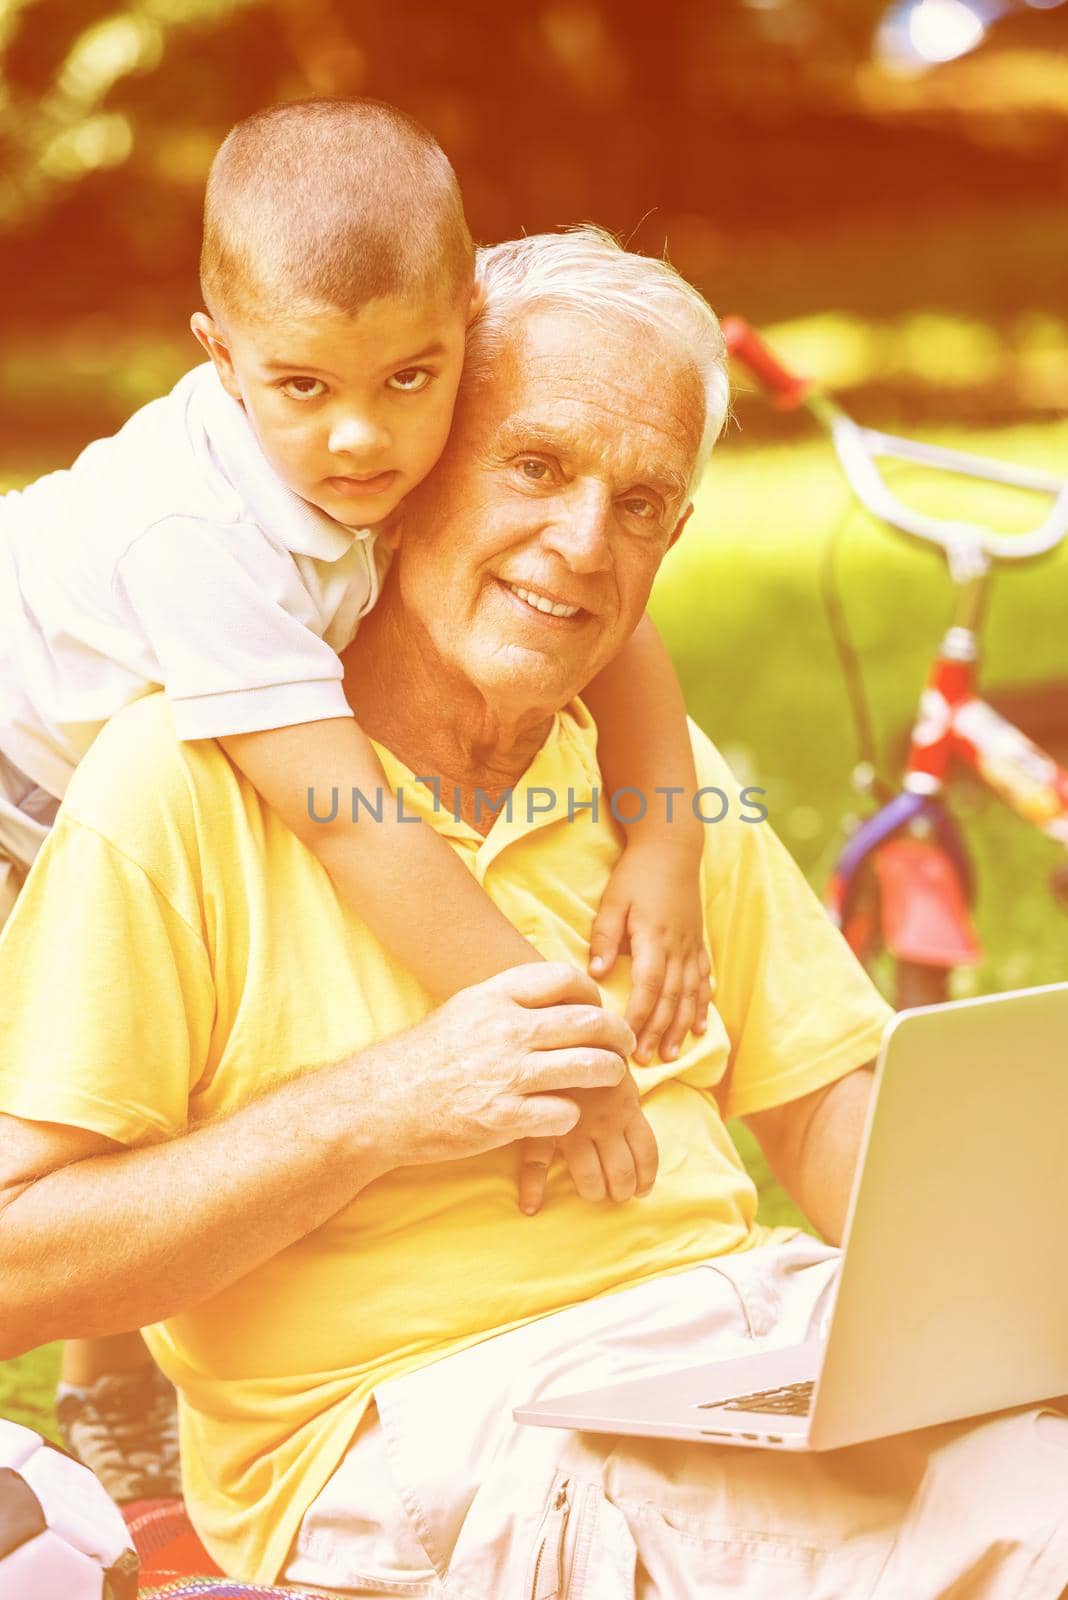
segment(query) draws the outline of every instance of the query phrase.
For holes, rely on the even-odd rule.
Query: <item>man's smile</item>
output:
[[[570,622],[579,617],[591,615],[586,609],[559,596],[548,593],[542,588],[498,578],[498,583],[504,591],[521,605],[526,615],[534,612],[548,621]]]

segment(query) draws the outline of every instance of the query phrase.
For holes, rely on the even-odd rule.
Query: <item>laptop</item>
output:
[[[513,1411],[518,1422],[591,1431],[798,1451],[826,1450],[1068,1393],[1068,982],[900,1013],[890,1022],[884,1039],[847,1223],[837,1295],[824,1338],[580,1393],[544,1398]]]

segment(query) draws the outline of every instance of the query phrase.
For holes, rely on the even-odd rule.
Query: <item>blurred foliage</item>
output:
[[[425,121],[455,159],[476,236],[490,240],[592,217],[654,254],[663,250],[713,298],[764,321],[830,305],[883,315],[912,304],[994,318],[1057,305],[1063,269],[1052,235],[1067,194],[1066,9],[1007,16],[973,57],[909,77],[889,71],[872,53],[883,0],[676,0],[648,9],[602,0],[543,0],[515,9],[484,0],[190,0],[0,0],[0,234],[7,232],[1,317],[7,324],[107,316],[120,328],[131,315],[162,328],[195,301],[200,194],[211,153],[231,123],[264,102],[311,94],[369,94],[395,102]]]

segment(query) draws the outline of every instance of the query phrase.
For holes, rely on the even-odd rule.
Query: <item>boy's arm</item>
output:
[[[308,788],[349,796],[354,787],[373,800],[378,790],[390,794],[388,781],[369,739],[351,718],[340,718],[218,739],[228,756],[326,869],[343,900],[357,909],[377,937],[410,969],[429,992],[441,999],[505,969],[542,959],[500,912],[450,848],[430,827],[398,823],[384,804],[382,824],[369,817],[353,825],[350,810],[339,805],[336,821],[318,823],[309,815]],[[621,1199],[652,1186],[656,1173],[656,1144],[639,1108],[608,1095],[580,1105],[575,1141],[562,1150],[580,1193],[596,1198],[599,1186]],[[519,1198],[532,1211],[541,1206],[540,1192],[531,1199],[529,1176]],[[443,937],[436,937],[426,908],[435,907]],[[537,1150],[553,1147],[550,1139],[530,1141]]]
[[[619,815],[636,819],[623,824],[628,845],[603,897],[591,940],[591,974],[598,978],[610,970],[625,940],[629,942],[633,959],[632,992],[627,1018],[640,1039],[635,1059],[647,1062],[659,1042],[662,1058],[675,1057],[688,1030],[703,1032],[710,997],[709,964],[704,947],[698,883],[704,828],[693,812],[697,784],[683,698],[671,660],[651,620],[646,615],[619,655],[587,687],[583,694],[598,724],[600,761],[609,793],[625,788],[638,792],[619,795]]]
[[[460,860],[431,827],[398,822],[388,803],[382,807],[382,823],[365,813],[353,824],[348,797],[357,788],[373,802],[378,792],[391,796],[387,777],[368,738],[352,718],[330,719],[218,739],[227,755],[327,871],[344,902],[357,909],[375,934],[438,1000],[508,968],[542,959],[499,910]],[[308,790],[327,795],[335,787],[342,798],[334,820],[318,822],[310,814]],[[436,938],[427,907],[448,908],[437,922],[444,935]]]

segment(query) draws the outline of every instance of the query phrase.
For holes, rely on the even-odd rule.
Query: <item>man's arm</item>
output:
[[[334,1067],[285,1084],[235,1115],[158,1146],[130,1149],[88,1130],[0,1117],[0,1279],[4,1309],[0,1337],[0,1360],[60,1337],[104,1335],[143,1326],[210,1296],[322,1223],[385,1169],[362,1107],[355,1102],[352,1070]]]
[[[207,1299],[326,1221],[376,1178],[395,1168],[475,1155],[522,1137],[561,1137],[575,1124],[579,1108],[563,1094],[569,1088],[605,1087],[620,1082],[634,1037],[623,1021],[601,1007],[593,980],[565,965],[545,963],[518,968],[462,992],[414,1027],[342,1063],[292,1079],[226,1118],[159,1145],[128,1149],[95,1132],[14,1117],[0,1118],[0,1360],[52,1339],[122,1332],[176,1314]]]
[[[841,1242],[874,1079],[870,1066],[853,1071],[826,1087],[772,1109],[745,1116],[742,1120],[756,1136],[776,1177],[816,1228],[834,1245]]]

